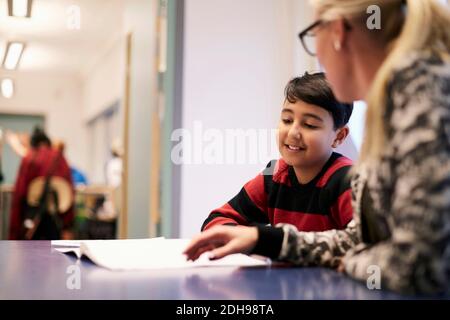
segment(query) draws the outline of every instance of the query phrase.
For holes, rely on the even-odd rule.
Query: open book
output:
[[[124,240],[97,240],[75,241],[52,241],[52,247],[56,250],[63,253],[74,253],[79,257],[86,256],[93,262],[99,266],[112,270],[134,270],[157,269],[165,269],[214,266],[215,267],[229,266],[242,267],[267,266],[270,265],[270,260],[253,257],[242,254],[233,254],[217,260],[209,260],[207,253],[204,253],[199,259],[194,262],[185,260],[187,259],[182,253],[189,243],[190,239],[174,239],[154,238],[152,239]]]

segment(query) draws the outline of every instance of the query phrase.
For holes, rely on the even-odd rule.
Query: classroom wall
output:
[[[83,127],[83,121],[81,112],[82,106],[82,88],[80,79],[70,74],[63,74],[43,72],[17,72],[11,75],[16,84],[16,90],[14,99],[6,99],[0,96],[0,112],[24,114],[44,114],[46,118],[46,129],[51,138],[56,138],[64,140],[66,144],[66,156],[69,163],[83,170],[87,168],[86,133]],[[9,72],[3,72],[1,77],[7,77]]]
[[[124,32],[118,32],[111,42],[106,44],[100,51],[96,58],[83,72],[83,117],[86,121],[90,121],[122,98],[124,89],[125,69],[125,37]],[[117,22],[121,25],[123,23]]]
[[[88,138],[91,142],[88,148],[90,162],[88,168],[89,177],[91,182],[99,184],[105,183],[105,165],[107,161],[111,156],[110,151],[112,140],[123,137],[123,97],[125,85],[125,35],[123,30],[116,31],[116,35],[112,35],[111,40],[103,45],[98,51],[97,56],[86,66],[82,72],[83,86],[83,105],[82,116],[84,120]],[[105,136],[105,119],[99,119],[99,115],[102,115],[108,109],[117,105],[119,106],[118,123],[114,127],[116,132],[109,132],[109,137]],[[123,28],[123,23],[118,21],[118,29]]]

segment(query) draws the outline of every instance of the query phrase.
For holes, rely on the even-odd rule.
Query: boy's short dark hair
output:
[[[47,144],[45,145],[51,146],[51,142],[50,140],[42,128],[39,127],[35,127],[30,139],[30,144],[32,148],[36,148],[41,144]]]
[[[287,85],[285,89],[285,99],[291,103],[295,103],[299,101],[302,101],[309,104],[316,105],[330,112],[333,118],[334,124],[334,129],[340,128],[346,125],[350,118],[353,108],[353,104],[341,103],[337,101],[326,78],[324,73],[320,72],[311,74],[307,73],[300,77],[293,78]]]

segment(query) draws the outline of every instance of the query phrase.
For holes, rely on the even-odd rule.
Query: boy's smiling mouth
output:
[[[305,151],[306,149],[306,147],[299,146],[290,144],[285,144],[285,147],[290,151],[296,152]]]

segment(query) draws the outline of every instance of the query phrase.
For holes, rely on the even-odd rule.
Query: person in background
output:
[[[30,137],[26,134],[18,134],[8,131],[7,134],[7,140],[10,146],[15,153],[21,158],[25,157],[28,152],[30,148]],[[88,185],[88,180],[83,172],[74,166],[70,166],[73,181],[74,185]],[[64,141],[58,139],[53,141],[52,146],[55,150],[57,150],[63,154],[65,150],[65,145]]]
[[[111,146],[111,153],[112,157],[106,164],[106,181],[107,185],[116,188],[120,187],[122,180],[122,162],[123,150],[122,145],[119,139],[115,139]]]
[[[73,182],[75,186],[84,185],[88,185],[88,181],[84,173],[80,170],[74,166],[70,166],[71,173]],[[63,140],[58,139],[53,142],[52,146],[61,153],[64,154],[65,150],[65,144]]]
[[[28,152],[30,148],[30,138],[29,134],[25,133],[18,134],[13,132],[13,131],[8,130],[6,133],[6,140],[10,146],[13,151],[21,158],[25,157],[25,156]]]
[[[49,173],[52,176],[60,177],[68,182],[74,193],[71,173],[69,167],[64,157],[59,150],[52,148],[51,141],[42,129],[35,128],[30,139],[30,148],[23,158],[21,162],[15,185],[13,198],[10,217],[9,236],[9,240],[14,240],[23,239],[23,233],[24,215],[27,208],[27,196],[30,184],[36,177],[46,177]],[[46,234],[38,229],[35,235],[40,239],[56,239],[61,238],[66,239],[71,238],[71,230],[74,218],[73,204],[66,212],[62,213],[62,230],[61,234]]]

